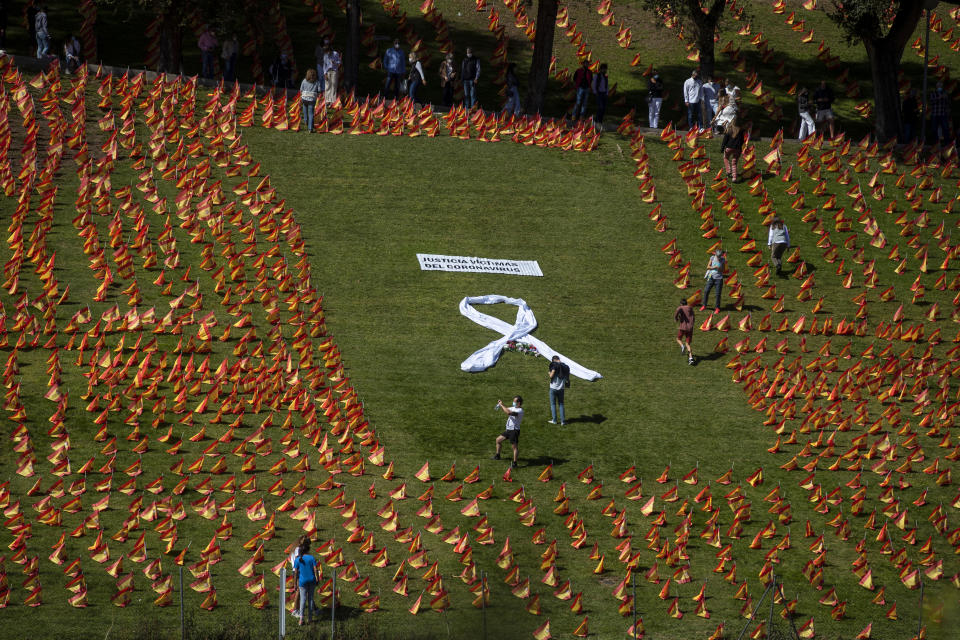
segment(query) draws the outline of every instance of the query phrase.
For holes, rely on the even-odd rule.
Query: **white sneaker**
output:
[[[548,421],[548,424],[557,424],[556,421],[551,419],[551,420]]]

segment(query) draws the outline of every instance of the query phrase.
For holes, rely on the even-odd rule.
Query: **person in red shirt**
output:
[[[576,100],[573,108],[572,119],[576,120],[584,118],[587,112],[587,103],[589,95],[591,91],[593,75],[590,69],[590,62],[586,59],[582,61],[582,66],[575,71],[573,78],[573,84],[576,91]]]
[[[678,328],[676,340],[681,349],[681,354],[686,353],[688,356],[688,364],[693,365],[695,361],[691,346],[694,324],[695,315],[694,310],[686,298],[681,298],[680,304],[675,312],[675,320],[678,324]]]

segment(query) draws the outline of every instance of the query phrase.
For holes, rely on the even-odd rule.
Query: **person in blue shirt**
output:
[[[399,39],[395,39],[392,47],[386,51],[383,57],[383,64],[387,74],[385,89],[387,97],[392,93],[395,99],[399,98],[401,87],[401,83],[404,78],[406,71],[406,58],[401,48]]]
[[[316,560],[310,553],[310,543],[309,539],[301,544],[299,554],[294,562],[294,578],[298,585],[300,594],[300,615],[299,626],[312,620],[312,613],[314,609],[314,593],[320,577]]]

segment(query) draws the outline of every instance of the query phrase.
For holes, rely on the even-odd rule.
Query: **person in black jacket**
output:
[[[648,120],[650,128],[659,128],[659,116],[662,105],[664,87],[658,72],[654,71],[653,75],[648,81],[648,94],[647,98],[648,104]]]

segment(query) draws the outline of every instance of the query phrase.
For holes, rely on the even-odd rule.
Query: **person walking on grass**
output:
[[[198,39],[198,48],[200,49],[202,66],[201,71],[201,77],[208,79],[212,79],[214,75],[214,67],[216,51],[218,47],[218,41],[211,27],[207,26]]]
[[[503,115],[510,115],[519,116],[521,113],[521,104],[519,90],[519,80],[516,74],[516,63],[512,62],[508,64],[508,66],[505,77],[507,96],[507,100],[503,109]]]
[[[417,91],[421,84],[426,86],[426,81],[422,65],[416,52],[411,51],[408,60],[409,65],[408,84],[408,96],[415,104],[417,101]]]
[[[404,77],[406,70],[406,62],[404,53],[401,48],[399,39],[395,39],[392,47],[387,50],[383,57],[383,65],[387,75],[385,85],[385,93],[387,97],[393,96],[395,100],[398,99],[401,91],[401,83]]]
[[[237,63],[240,50],[240,46],[237,34],[233,32],[229,37],[224,40],[221,50],[221,58],[223,61],[223,76],[225,82],[234,82],[237,78]]]
[[[675,312],[675,321],[677,322],[678,328],[676,340],[681,349],[681,354],[688,354],[688,364],[693,365],[695,361],[691,348],[695,316],[694,310],[687,299],[682,297],[679,305]]]
[[[455,82],[457,75],[453,52],[446,54],[444,59],[440,66],[439,72],[442,91],[442,98],[443,106],[449,109],[452,105],[453,101]]]
[[[464,99],[465,105],[468,111],[477,105],[477,99],[476,92],[481,70],[480,61],[474,55],[471,47],[467,47],[466,51],[466,55],[461,64],[461,77],[463,85]]]
[[[599,67],[598,73],[594,75],[591,85],[591,90],[595,97],[597,111],[594,120],[594,125],[595,129],[602,131],[604,118],[608,100],[609,82],[607,71],[608,67],[606,63],[602,63]]]
[[[723,160],[724,166],[727,176],[731,178],[732,182],[736,183],[740,181],[738,174],[738,165],[745,141],[745,131],[740,125],[736,117],[725,126],[724,133],[721,143],[721,151],[723,155]]]
[[[821,81],[820,85],[814,93],[813,98],[816,108],[816,122],[819,127],[826,125],[831,140],[835,137],[835,132],[834,123],[835,117],[832,108],[832,104],[835,98],[832,89],[827,85],[826,81]]]
[[[790,246],[790,240],[789,231],[781,218],[775,217],[771,223],[768,233],[768,246],[771,252],[771,259],[775,267],[777,276],[782,274],[782,258],[784,253]]]
[[[573,107],[572,119],[577,120],[586,117],[588,98],[592,83],[592,73],[589,67],[589,61],[584,59],[580,68],[575,71],[573,78],[573,84],[576,91],[576,96],[575,103]]]
[[[683,83],[683,96],[685,105],[687,109],[688,128],[691,130],[695,127],[700,129],[701,123],[700,115],[701,115],[700,103],[702,96],[702,85],[699,76],[699,71],[694,69],[689,78]]]
[[[558,415],[559,413],[559,425],[566,425],[564,401],[565,388],[568,388],[570,384],[570,370],[568,365],[562,363],[558,355],[554,355],[548,369],[549,389],[549,399],[551,414],[551,419],[548,424],[557,424]]]
[[[647,98],[648,104],[648,121],[650,128],[656,129],[659,128],[659,117],[662,106],[664,86],[658,72],[654,71],[653,75],[648,82],[648,94]]]
[[[709,259],[707,269],[704,277],[706,281],[702,296],[702,300],[700,310],[705,311],[711,290],[715,290],[715,298],[714,313],[720,313],[721,300],[726,262],[722,248],[717,248]]]
[[[811,112],[812,108],[809,95],[809,91],[807,87],[802,87],[799,91],[797,101],[799,118],[801,122],[798,137],[799,141],[801,142],[811,135],[815,133],[816,126]]]
[[[334,49],[328,40],[324,45],[323,64],[323,77],[320,83],[326,104],[333,104],[337,99],[342,58],[340,52]]]
[[[951,113],[950,96],[944,89],[942,81],[938,81],[936,86],[936,90],[930,94],[929,101],[931,131],[933,135],[933,139],[942,146],[946,146],[950,138],[951,130]]]
[[[314,606],[314,593],[320,577],[316,559],[310,553],[310,541],[308,539],[300,545],[300,552],[294,563],[294,579],[299,588],[300,604],[300,619],[298,624],[301,626],[306,622],[312,621]]]
[[[48,27],[47,10],[45,5],[40,5],[34,20],[34,30],[36,35],[37,49],[37,58],[44,59],[50,50],[50,39]]]
[[[501,449],[503,441],[507,441],[511,442],[513,455],[512,457],[511,468],[517,467],[520,426],[523,418],[522,399],[520,395],[513,398],[512,406],[508,407],[498,400],[497,409],[501,410],[508,415],[506,423],[505,430],[496,439],[495,443],[496,449],[492,459],[497,460],[501,459]]]
[[[719,111],[719,95],[720,85],[714,81],[711,76],[707,76],[706,81],[702,86],[702,96],[701,101],[703,110],[701,123],[707,123],[711,122]]]
[[[301,100],[303,121],[306,132],[311,133],[314,127],[314,117],[317,99],[320,91],[320,86],[317,80],[317,74],[315,69],[311,68],[306,71],[305,77],[300,86],[300,94]]]

